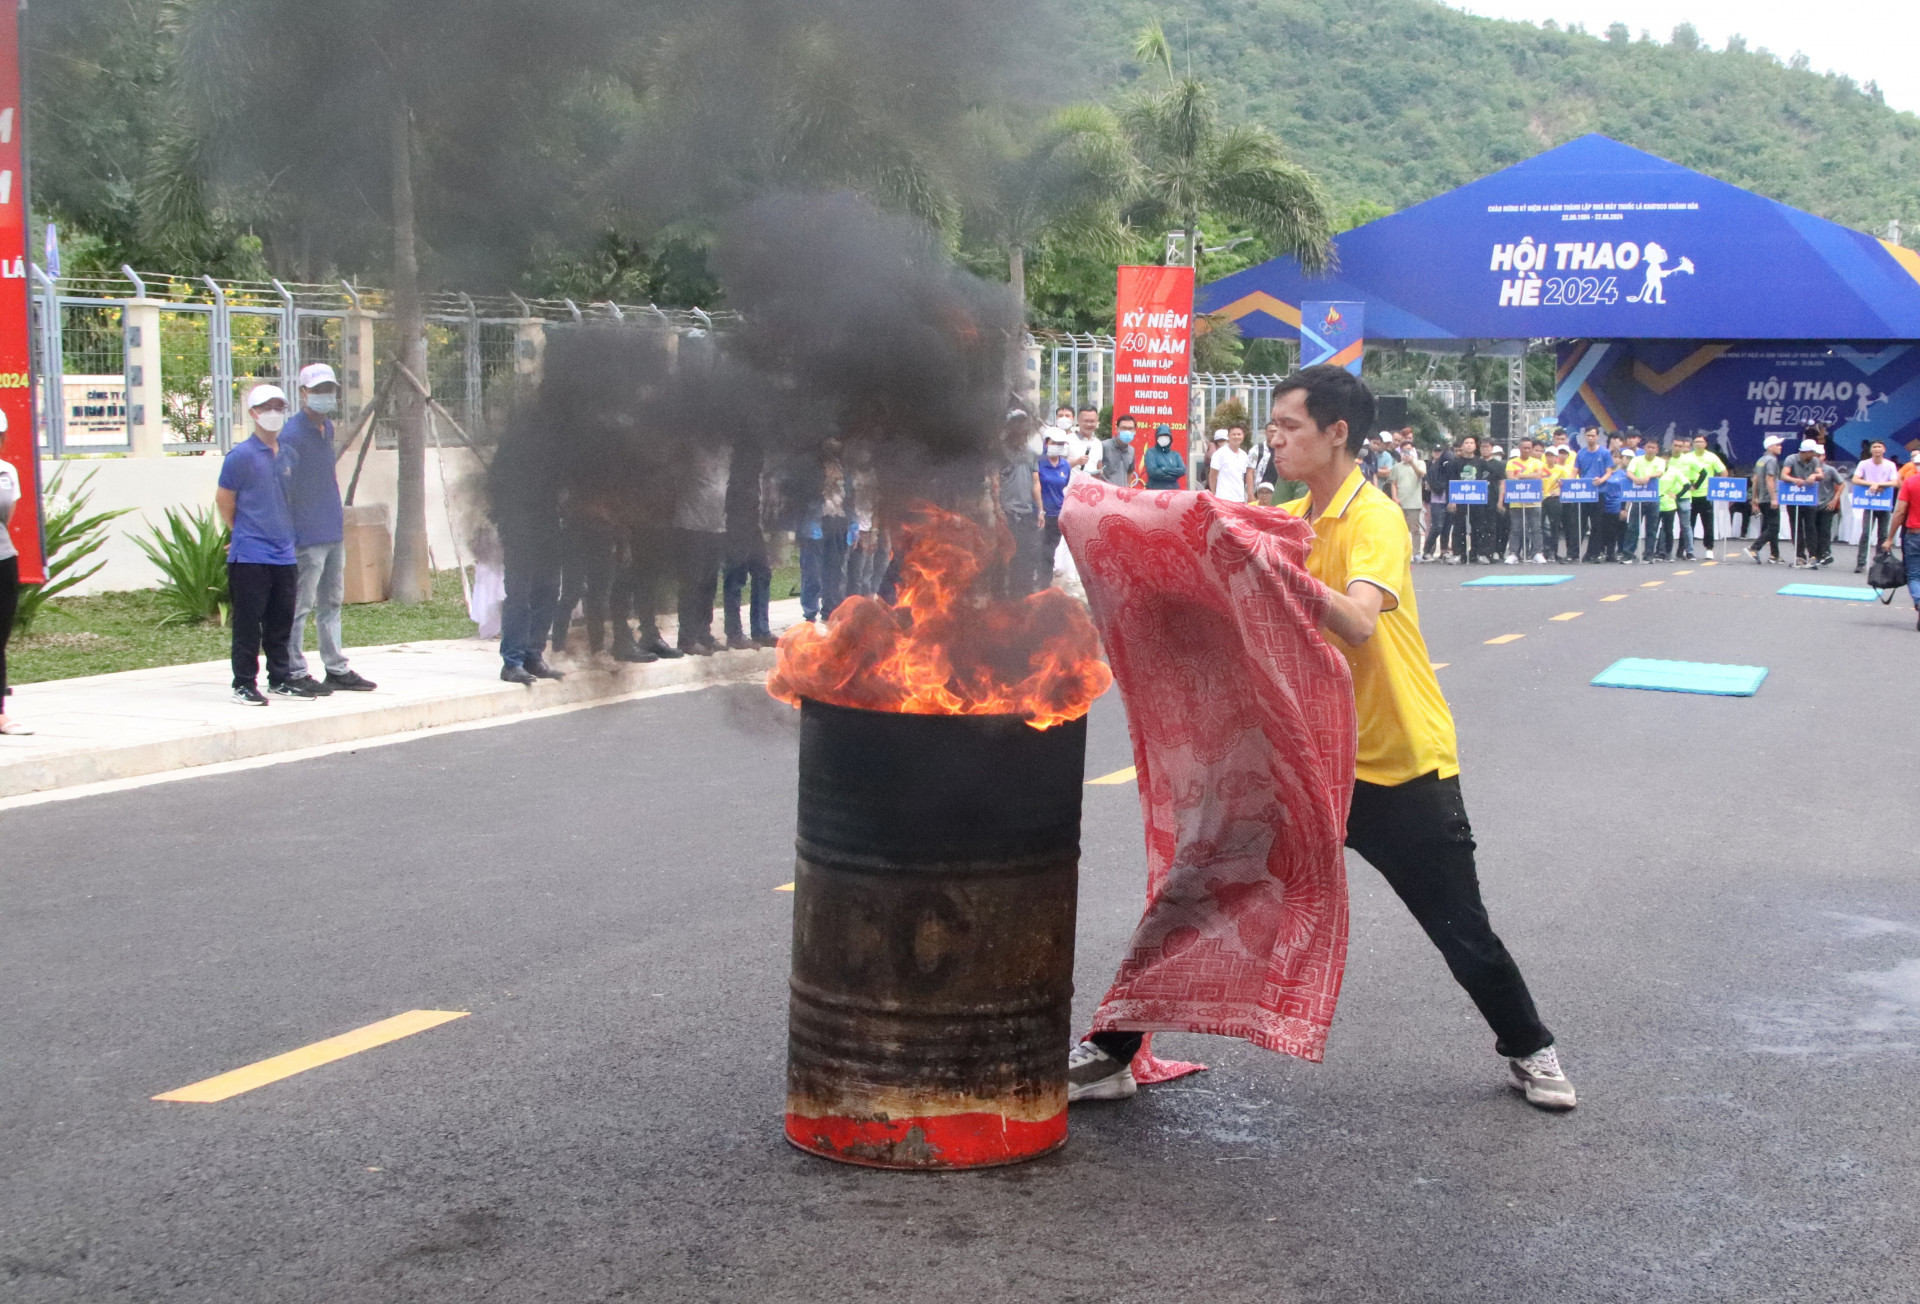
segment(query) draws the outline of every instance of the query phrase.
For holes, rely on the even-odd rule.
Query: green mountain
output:
[[[1227,108],[1279,131],[1294,156],[1315,171],[1344,208],[1373,203],[1395,211],[1589,132],[1597,132],[1797,207],[1883,236],[1889,219],[1900,219],[1910,245],[1920,233],[1920,116],[1887,108],[1875,87],[1812,71],[1759,49],[1708,50],[1684,24],[1666,43],[1634,38],[1618,23],[1604,36],[1470,16],[1427,0],[1185,0],[1181,7],[1152,9],[1138,0],[1050,0],[1067,38],[1051,66],[1088,97],[1115,97],[1139,72],[1129,57],[1132,36],[1150,12],[1158,12],[1175,47],[1217,90]]]

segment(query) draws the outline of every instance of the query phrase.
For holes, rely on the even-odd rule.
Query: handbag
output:
[[[1868,571],[1867,582],[1870,587],[1881,591],[1880,597],[1883,604],[1890,605],[1895,593],[1908,584],[1908,572],[1904,557],[1898,553],[1887,551],[1875,557]]]

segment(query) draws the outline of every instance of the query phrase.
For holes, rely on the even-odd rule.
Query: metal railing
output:
[[[351,401],[369,402],[385,380],[397,345],[391,291],[349,283],[317,284],[194,278],[134,272],[52,278],[35,266],[32,287],[37,439],[45,457],[132,452],[134,426],[142,417],[163,423],[165,452],[224,451],[232,445],[236,414],[249,386],[269,380],[292,394],[300,367],[314,361],[334,366]],[[570,301],[450,292],[426,297],[427,385],[468,430],[483,431],[503,414],[514,375],[537,354],[536,332],[601,322],[682,332],[709,331],[732,320],[728,314],[607,302],[583,307]],[[128,398],[138,383],[127,308],[158,305],[159,413],[133,412]],[[394,433],[384,419],[376,423],[376,438],[389,445]],[[359,413],[342,404],[348,420]]]

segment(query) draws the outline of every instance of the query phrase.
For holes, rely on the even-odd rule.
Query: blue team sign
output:
[[[1707,486],[1707,499],[1716,502],[1739,503],[1747,502],[1748,497],[1748,487],[1745,479],[1738,477],[1710,477]]]
[[[1456,505],[1487,505],[1489,501],[1489,481],[1475,479],[1449,481],[1449,503]]]
[[[1635,485],[1629,480],[1623,494],[1623,501],[1631,503],[1659,503],[1659,481],[1650,479],[1645,485]]]
[[[1864,511],[1891,511],[1894,505],[1896,491],[1894,486],[1853,486],[1851,492],[1852,505],[1857,509]]]
[[[1810,485],[1796,485],[1781,481],[1778,486],[1779,505],[1785,507],[1818,507],[1819,496],[1817,487]]]
[[[1506,483],[1505,500],[1509,505],[1527,505],[1540,503],[1543,498],[1542,480],[1537,479],[1508,479]]]
[[[1599,499],[1599,490],[1596,482],[1592,479],[1577,478],[1562,480],[1560,491],[1561,502],[1569,504],[1584,504],[1597,503]]]

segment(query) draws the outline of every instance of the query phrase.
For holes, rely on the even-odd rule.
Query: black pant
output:
[[[1857,560],[1857,568],[1866,566],[1869,549],[1869,539],[1877,532],[1877,546],[1885,546],[1888,538],[1891,512],[1875,510],[1862,513],[1861,528]]]
[[[1820,508],[1808,507],[1795,507],[1794,528],[1796,544],[1796,557],[1810,561],[1820,561],[1827,559],[1831,549],[1830,537],[1833,513]]]
[[[1488,554],[1494,544],[1494,510],[1491,506],[1465,505],[1453,508],[1453,545],[1456,555],[1463,560]]]
[[[712,627],[716,593],[720,580],[726,537],[725,533],[686,529],[676,530],[680,565],[677,644],[684,651],[695,644],[713,642]]]
[[[269,684],[281,684],[293,677],[288,646],[291,635],[298,585],[298,566],[231,562],[227,563],[231,602],[233,687],[257,686],[260,656],[264,637]]]
[[[5,698],[8,691],[6,652],[17,611],[19,587],[19,562],[17,556],[0,560],[0,715],[6,715]]]
[[[1035,592],[1051,587],[1053,581],[1055,557],[1062,538],[1059,516],[1044,516],[1039,552],[1035,559]]]
[[[503,665],[524,667],[529,660],[539,665],[551,631],[559,591],[560,571],[557,531],[550,523],[524,525],[501,522],[498,527],[502,549],[505,592],[502,611],[500,648]]]
[[[637,527],[631,531],[630,563],[624,576],[616,581],[614,612],[616,649],[623,645],[622,628],[629,614],[637,622],[639,640],[643,645],[660,639],[656,615],[667,603],[669,587],[677,583],[676,532],[665,528]]]
[[[1704,522],[1703,539],[1705,548],[1711,553],[1716,547],[1715,532],[1715,517],[1713,501],[1704,496],[1691,499],[1691,513],[1686,525],[1686,532],[1690,540],[1694,522]]]
[[[1757,558],[1763,545],[1768,548],[1773,560],[1779,560],[1779,538],[1780,508],[1775,504],[1761,504],[1758,509],[1761,522],[1758,535],[1750,550]]]
[[[1496,1035],[1496,1050],[1505,1057],[1524,1057],[1553,1043],[1553,1034],[1541,1023],[1522,975],[1490,924],[1480,893],[1474,859],[1475,846],[1457,776],[1441,779],[1431,774],[1391,787],[1356,781],[1345,843],[1376,868],[1411,911]]]

